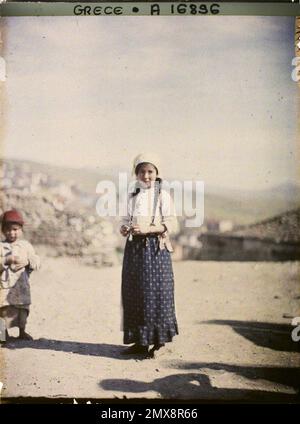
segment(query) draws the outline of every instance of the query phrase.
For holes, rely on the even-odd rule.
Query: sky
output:
[[[289,181],[298,182],[297,170],[299,166],[299,134],[297,130],[297,107],[299,103],[299,89],[291,77],[294,48],[294,18],[286,17],[208,17],[17,17],[5,19],[6,100],[5,119],[4,156],[72,167],[104,169],[114,173],[130,170],[133,157],[141,152],[150,151],[160,156],[164,175],[180,179],[199,179],[212,186],[245,189],[263,189]]]

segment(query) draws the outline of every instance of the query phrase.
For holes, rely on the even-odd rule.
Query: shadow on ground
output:
[[[230,401],[277,402],[299,402],[299,396],[294,394],[273,392],[259,390],[218,388],[211,385],[209,377],[201,373],[183,373],[181,374],[175,374],[161,378],[158,378],[149,383],[136,380],[122,379],[106,379],[99,382],[99,386],[105,390],[124,393],[142,393],[150,391],[156,391],[163,399],[190,399],[207,400]],[[153,397],[152,394],[147,397]]]
[[[290,367],[274,367],[242,365],[238,365],[222,363],[197,362],[175,361],[164,361],[164,366],[181,370],[195,370],[202,371],[205,369],[228,372],[241,376],[250,380],[263,380],[291,387],[296,390],[300,390],[300,368]]]
[[[300,342],[296,342],[292,340],[291,333],[294,328],[292,325],[284,324],[249,321],[219,320],[212,320],[208,321],[201,321],[197,323],[201,324],[222,325],[231,326],[235,332],[244,337],[258,346],[260,346],[278,351],[291,352],[300,352]]]
[[[99,343],[100,344],[69,341],[64,341],[42,338],[31,341],[20,340],[16,338],[10,338],[3,347],[10,350],[27,348],[34,349],[48,350],[71,353],[82,355],[86,355],[116,359],[128,360],[133,359],[141,359],[141,356],[125,355],[127,356],[122,355],[122,351],[127,348],[122,345],[118,345]]]
[[[102,389],[114,392],[129,393],[142,393],[154,391],[161,397],[165,399],[189,399],[222,401],[257,402],[284,402],[300,403],[300,368],[256,366],[240,365],[212,362],[190,362],[182,361],[166,360],[161,362],[164,367],[187,371],[192,370],[197,372],[185,373],[178,373],[168,376],[156,379],[151,382],[145,382],[136,380],[122,379],[109,379],[103,380],[98,384]],[[253,389],[215,387],[212,383],[208,374],[210,370],[217,371],[219,375],[226,373],[233,374],[227,377],[229,382],[237,378],[241,382],[251,387],[256,380],[257,383]],[[271,387],[270,391],[266,390],[266,381]],[[257,388],[258,384],[262,386],[261,390]]]

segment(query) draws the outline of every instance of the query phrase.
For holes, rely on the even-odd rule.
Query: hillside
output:
[[[244,225],[254,223],[274,216],[282,213],[286,211],[295,209],[300,206],[300,187],[290,183],[286,183],[268,190],[250,191],[233,190],[220,187],[213,187],[205,186],[205,206],[204,212],[205,219],[230,220],[236,225]],[[89,169],[83,168],[79,169],[56,166],[28,161],[23,161],[12,159],[5,159],[5,163],[11,168],[22,166],[29,169],[33,173],[38,173],[47,174],[51,179],[60,181],[64,183],[74,182],[77,187],[83,192],[96,197],[96,187],[98,182],[105,179],[116,181],[117,175],[112,175],[110,170],[105,168]]]
[[[20,166],[21,165],[30,168],[32,173],[44,173],[48,175],[52,178],[60,181],[66,183],[73,181],[84,191],[91,194],[95,194],[95,189],[99,180],[109,178],[109,176],[99,170],[99,173],[95,170],[90,170],[85,168],[77,169],[69,167],[63,167],[45,164],[26,160],[24,161],[13,159],[5,159],[3,162],[7,164],[12,167]]]

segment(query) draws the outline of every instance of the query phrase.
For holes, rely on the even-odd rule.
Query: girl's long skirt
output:
[[[167,342],[171,342],[173,337],[178,333],[178,327],[175,313],[174,292],[174,278],[170,253],[167,249],[159,250],[158,236],[148,236],[146,241],[145,237],[135,236],[132,241],[127,240],[124,254],[122,274],[122,294],[124,343],[136,343],[144,346],[154,344],[163,344]]]

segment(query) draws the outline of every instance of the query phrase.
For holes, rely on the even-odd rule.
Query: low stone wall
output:
[[[183,259],[207,260],[226,261],[279,261],[300,260],[300,243],[278,243],[267,239],[263,240],[255,238],[251,238],[232,236],[227,236],[215,234],[203,234],[200,239],[202,243],[202,248],[194,248],[187,246],[183,246]]]
[[[90,210],[82,208],[74,208],[67,207],[63,210],[56,209],[56,200],[46,195],[35,195],[25,196],[19,195],[13,192],[6,192],[1,199],[1,212],[13,208],[20,210],[23,215],[25,220],[24,233],[25,238],[35,245],[41,245],[48,246],[51,255],[61,256],[66,255],[79,257],[86,264],[97,266],[112,266],[120,263],[118,252],[121,242],[116,230],[116,223],[108,219],[100,218]]]

